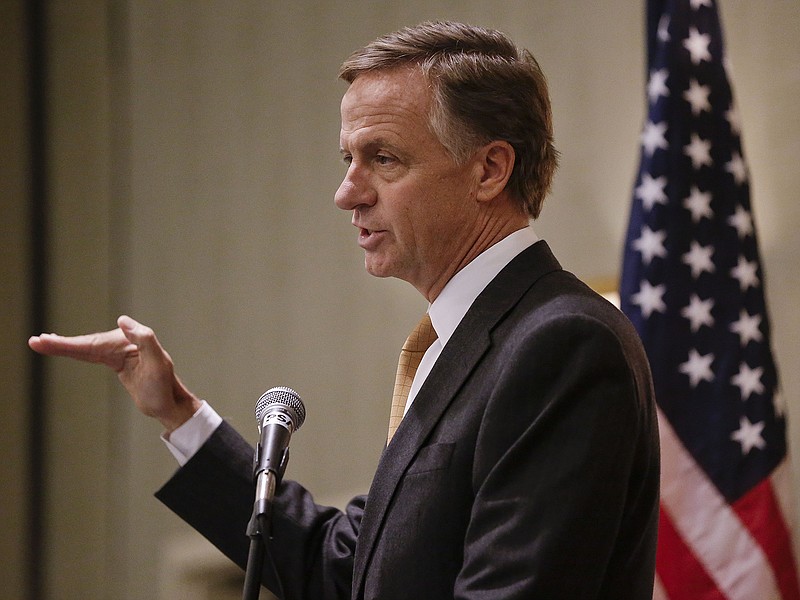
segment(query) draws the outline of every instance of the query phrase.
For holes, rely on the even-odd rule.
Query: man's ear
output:
[[[490,142],[482,147],[476,155],[476,164],[479,171],[479,177],[477,195],[478,201],[490,201],[503,192],[513,171],[515,160],[515,151],[509,142],[499,140]]]

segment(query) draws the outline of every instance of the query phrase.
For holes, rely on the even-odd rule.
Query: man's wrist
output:
[[[203,401],[191,394],[186,397],[177,403],[168,416],[161,417],[159,420],[164,429],[164,434],[167,439],[177,429],[186,423],[200,410],[203,405]]]
[[[164,432],[161,437],[178,462],[182,467],[197,452],[219,426],[222,422],[222,418],[218,414],[207,402],[198,399],[199,408],[188,420],[168,434]]]

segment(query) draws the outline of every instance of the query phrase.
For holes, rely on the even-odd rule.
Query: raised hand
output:
[[[200,406],[200,400],[185,387],[175,373],[172,358],[161,345],[152,329],[127,316],[120,316],[117,322],[118,329],[79,336],[62,336],[54,334],[43,334],[31,337],[28,343],[33,350],[46,355],[67,357],[82,361],[103,364],[113,369],[141,412],[146,415],[158,419],[169,433],[189,419]]]

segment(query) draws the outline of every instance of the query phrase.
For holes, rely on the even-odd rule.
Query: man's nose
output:
[[[335,194],[334,201],[337,207],[344,210],[352,210],[359,206],[370,206],[375,203],[376,195],[375,191],[369,183],[368,177],[359,169],[351,163],[344,178]]]

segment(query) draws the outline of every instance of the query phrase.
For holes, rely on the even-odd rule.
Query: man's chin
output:
[[[397,270],[391,263],[384,260],[376,260],[378,257],[371,253],[367,252],[365,256],[364,266],[367,273],[375,277],[382,278],[397,277]]]
[[[370,265],[369,261],[365,259],[365,271],[372,276],[380,278],[387,278],[395,275],[387,270],[381,269]]]

